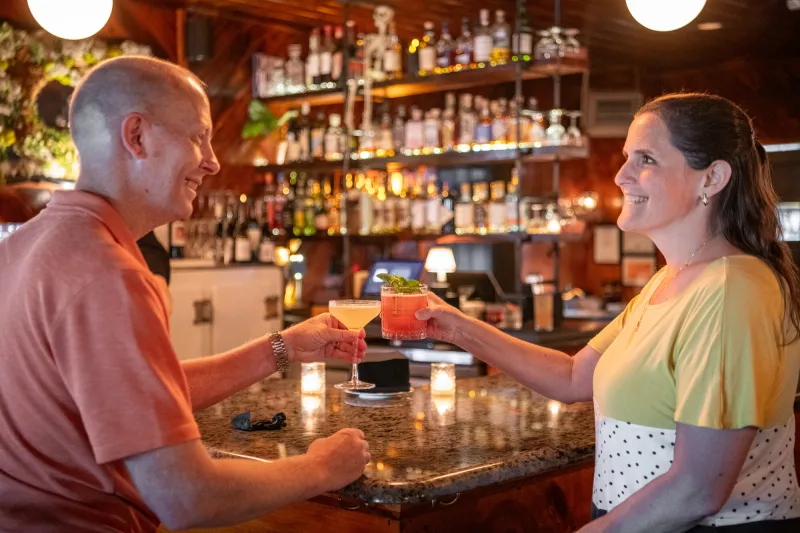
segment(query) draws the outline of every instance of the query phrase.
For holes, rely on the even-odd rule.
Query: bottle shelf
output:
[[[438,244],[444,245],[478,243],[483,244],[496,242],[526,242],[543,243],[572,242],[581,240],[583,233],[537,234],[530,234],[522,232],[474,234],[420,234],[408,232],[368,234],[354,234],[346,235],[337,233],[332,235],[325,233],[319,232],[315,234],[297,236],[292,234],[273,237],[276,244],[283,244],[293,239],[313,242],[331,240],[341,240],[347,237],[353,242],[362,244],[379,243],[389,240],[404,241],[434,241]]]
[[[512,144],[494,145],[481,145],[443,152],[439,150],[417,150],[410,154],[385,156],[361,157],[354,154],[350,161],[350,169],[355,170],[379,170],[395,165],[402,167],[427,166],[439,168],[467,166],[513,164],[519,156],[522,162],[544,162],[561,161],[588,158],[589,145],[585,141],[582,146],[566,145],[540,146],[536,143],[525,144],[519,149]],[[316,172],[327,172],[342,168],[342,161],[323,161],[299,162],[280,165],[263,165],[255,167],[261,172],[299,171]]]
[[[407,77],[373,83],[373,99],[390,99],[442,92],[461,90],[515,81],[517,62],[510,62],[499,65],[479,63],[472,68],[464,68],[446,73]],[[345,92],[341,86],[330,88],[320,88],[298,93],[272,96],[259,99],[266,104],[282,104],[292,107],[307,101],[312,107],[344,103]],[[525,80],[548,78],[558,75],[568,75],[584,73],[588,71],[587,61],[565,60],[559,63],[540,64],[533,61],[520,61],[522,69],[521,78]],[[363,93],[360,87],[359,94]]]

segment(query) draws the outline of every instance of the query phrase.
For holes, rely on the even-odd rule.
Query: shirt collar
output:
[[[78,190],[68,191],[59,190],[54,192],[44,211],[56,214],[60,212],[68,212],[86,214],[97,219],[108,229],[115,241],[133,256],[141,265],[146,266],[145,261],[131,231],[118,211],[103,197],[93,193]]]

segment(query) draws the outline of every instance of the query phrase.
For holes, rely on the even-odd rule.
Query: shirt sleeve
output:
[[[677,339],[674,354],[674,375],[676,390],[675,422],[718,429],[733,429],[751,426],[763,428],[768,418],[773,388],[777,385],[781,363],[783,335],[783,314],[782,297],[777,282],[769,285],[751,277],[733,280],[726,276],[717,287],[708,290],[705,297],[696,298]]]
[[[53,356],[79,412],[97,463],[102,464],[159,448],[199,438],[199,431],[193,417],[187,382],[170,340],[166,312],[158,291],[145,272],[120,271],[93,281],[79,293],[56,324],[52,339]]]
[[[639,297],[637,295],[629,302],[623,311],[619,315],[588,342],[588,345],[602,355],[617,337],[622,330],[636,303]]]

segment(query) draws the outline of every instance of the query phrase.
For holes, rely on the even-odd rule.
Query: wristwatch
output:
[[[275,361],[279,372],[284,373],[289,369],[289,362],[288,353],[282,336],[280,332],[273,332],[268,337],[272,345]]]

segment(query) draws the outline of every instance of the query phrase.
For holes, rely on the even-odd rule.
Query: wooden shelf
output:
[[[582,234],[569,233],[553,234],[529,234],[522,232],[518,232],[499,234],[469,234],[459,235],[451,234],[447,235],[435,234],[415,234],[408,232],[398,233],[374,234],[362,235],[358,234],[349,236],[352,242],[364,244],[375,243],[382,243],[388,240],[405,241],[434,241],[439,245],[464,244],[481,244],[507,242],[534,242],[542,243],[573,242],[582,239]],[[341,234],[329,235],[320,233],[309,236],[284,235],[273,239],[280,244],[293,239],[298,239],[309,242],[315,242],[329,240],[342,240],[346,236]]]
[[[466,166],[513,164],[519,156],[523,163],[561,161],[587,158],[589,150],[588,142],[581,146],[548,146],[499,149],[473,149],[464,152],[454,151],[439,153],[421,153],[417,155],[397,155],[389,157],[376,157],[361,159],[350,159],[350,169],[355,170],[384,169],[392,165],[404,167],[429,166],[439,168]],[[263,172],[298,171],[317,172],[327,172],[342,168],[342,161],[318,161],[314,162],[301,162],[282,165],[270,165],[258,166],[257,170]]]
[[[386,98],[399,98],[441,92],[461,90],[495,84],[515,81],[517,62],[494,66],[487,64],[481,67],[468,68],[448,73],[409,77],[396,80],[389,80],[373,84],[373,97],[377,99]],[[279,104],[289,106],[297,106],[307,101],[312,107],[344,103],[344,92],[342,88],[337,88],[313,90],[307,92],[269,97],[260,99],[266,104]],[[574,61],[555,64],[539,64],[532,62],[522,62],[522,80],[549,78],[558,75],[567,75],[583,73],[588,70],[588,63]]]

